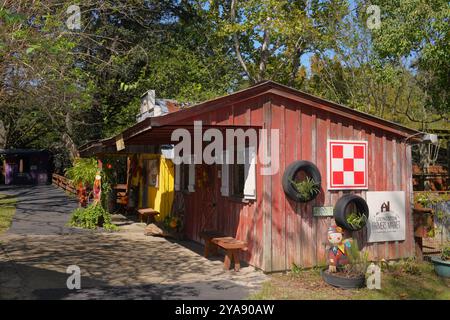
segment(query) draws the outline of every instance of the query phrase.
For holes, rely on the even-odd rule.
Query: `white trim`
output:
[[[177,164],[175,164],[175,172],[174,187],[175,191],[180,191],[181,187],[181,165]]]
[[[194,155],[191,155],[191,162],[189,165],[189,179],[188,188],[188,192],[195,192],[195,170]]]
[[[228,152],[229,151],[223,151],[222,165],[221,180],[221,187],[220,191],[222,196],[226,196],[226,197],[230,195],[229,176]]]
[[[245,156],[244,173],[245,177],[244,192],[243,190],[244,195],[244,199],[256,199],[256,152],[253,147],[245,149]]]

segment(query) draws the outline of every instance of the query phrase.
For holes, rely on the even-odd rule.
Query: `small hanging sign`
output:
[[[121,135],[116,138],[116,149],[117,151],[121,151],[125,149],[125,143],[122,135]]]
[[[331,206],[326,206],[322,207],[313,207],[313,216],[318,217],[332,217],[333,215],[333,207]]]

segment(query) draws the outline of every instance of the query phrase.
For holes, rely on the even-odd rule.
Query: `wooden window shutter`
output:
[[[175,176],[174,187],[175,191],[180,191],[181,187],[181,165],[177,164],[175,164]]]
[[[192,154],[191,158],[191,162],[189,165],[189,178],[188,191],[190,192],[194,192],[195,190],[195,170],[195,166],[194,157]]]
[[[244,170],[245,174],[244,197],[246,199],[256,199],[256,153],[254,148],[245,148],[245,161]]]
[[[229,184],[230,186],[229,177],[229,166],[227,157],[229,152],[225,151],[223,153],[222,165],[221,182],[221,195],[224,196],[228,196],[230,195]]]

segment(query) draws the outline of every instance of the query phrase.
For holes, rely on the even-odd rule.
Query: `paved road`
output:
[[[0,193],[10,195],[19,199],[16,207],[16,211],[10,228],[7,232],[10,234],[23,235],[57,235],[83,232],[83,230],[67,227],[66,225],[70,218],[70,214],[77,206],[76,199],[68,197],[65,193],[51,185],[44,186],[24,187],[4,187],[0,188]]]
[[[113,233],[97,232],[67,228],[65,225],[76,203],[52,186],[2,190],[0,187],[0,193],[15,194],[18,198],[18,209],[11,228],[8,232],[0,236],[0,299],[228,299],[243,299],[260,289],[262,284],[267,278],[263,273],[256,271],[251,267],[242,267],[241,272],[223,271],[221,258],[210,260],[201,256],[202,247],[190,241],[172,242],[162,238],[144,236],[143,232],[145,225],[141,224],[126,224],[120,227],[120,232]],[[69,265],[78,265],[81,271],[81,290],[68,290],[66,284],[68,276],[66,270]]]

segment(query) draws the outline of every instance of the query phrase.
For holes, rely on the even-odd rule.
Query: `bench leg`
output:
[[[240,269],[240,263],[239,254],[239,250],[233,250],[234,267],[234,269],[237,273]]]
[[[229,270],[231,265],[231,260],[232,262],[233,255],[231,250],[227,250],[226,255],[224,261],[224,270]]]
[[[211,242],[212,254],[213,256],[217,256],[218,254],[218,246],[216,244],[212,243]]]
[[[208,258],[210,246],[210,243],[211,245],[210,241],[206,240],[205,239],[204,253],[204,257],[207,258]]]

